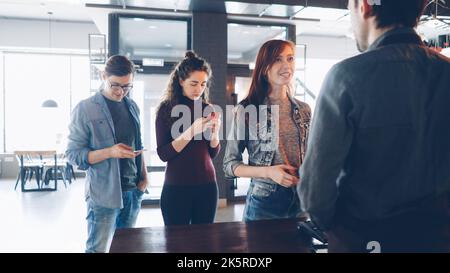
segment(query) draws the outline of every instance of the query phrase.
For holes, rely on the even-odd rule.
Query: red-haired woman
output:
[[[251,178],[251,183],[248,191],[244,213],[244,221],[280,218],[297,218],[301,212],[300,203],[296,190],[296,186],[299,182],[298,170],[303,160],[306,149],[306,142],[311,113],[310,107],[306,103],[296,100],[292,95],[291,83],[295,72],[295,46],[292,42],[283,40],[271,40],[263,44],[258,53],[251,85],[247,97],[235,108],[233,121],[227,144],[224,161],[224,170],[227,178],[246,177]],[[243,163],[242,154],[246,148],[249,156],[248,164]]]

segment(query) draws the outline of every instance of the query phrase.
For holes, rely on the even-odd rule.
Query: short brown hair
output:
[[[116,76],[120,77],[135,73],[135,70],[133,62],[128,59],[127,57],[120,55],[113,55],[107,60],[105,68],[105,71],[108,76]]]
[[[398,26],[409,27],[413,28],[416,27],[423,12],[427,2],[427,0],[380,0],[376,1],[372,0],[367,3],[373,3],[372,9],[372,15],[375,16],[378,28],[383,28],[393,26]],[[359,1],[369,1],[367,0],[355,0],[355,5],[359,3]]]

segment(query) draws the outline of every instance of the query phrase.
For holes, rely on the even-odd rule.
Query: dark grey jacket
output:
[[[443,56],[425,47],[413,29],[402,28],[389,31],[373,43],[366,53],[340,62],[332,68],[326,78],[319,96],[313,118],[306,157],[301,169],[301,182],[298,188],[303,207],[322,228],[328,230],[336,221],[336,211],[342,211],[355,219],[366,221],[374,221],[394,217],[414,208],[421,200],[432,199],[442,193],[450,191],[450,60]]]

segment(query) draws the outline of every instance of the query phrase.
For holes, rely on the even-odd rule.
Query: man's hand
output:
[[[148,181],[146,177],[145,179],[144,179],[137,184],[137,189],[142,192],[146,192],[148,184]]]
[[[120,158],[118,159],[125,158],[135,158],[140,153],[134,153],[132,147],[129,146],[121,143],[115,145],[110,147],[108,151],[109,151],[109,157],[112,158]]]

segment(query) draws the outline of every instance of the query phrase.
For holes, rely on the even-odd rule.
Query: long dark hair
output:
[[[285,47],[290,47],[295,51],[295,45],[293,42],[285,40],[269,40],[263,44],[259,50],[256,60],[256,64],[252,74],[252,80],[247,97],[240,102],[245,106],[252,105],[258,106],[262,104],[264,100],[268,95],[269,89],[269,85],[267,73],[275,62],[277,57],[281,54]]]
[[[169,112],[163,114],[169,114],[170,118],[170,112],[173,107],[178,104],[183,95],[183,90],[180,84],[180,80],[185,80],[190,77],[193,72],[200,71],[207,73],[208,77],[208,82],[202,96],[203,103],[209,103],[209,88],[211,80],[212,75],[212,71],[210,66],[208,62],[202,58],[198,56],[195,52],[191,51],[187,51],[185,54],[185,58],[176,65],[170,76],[170,79],[167,87],[165,91],[164,97],[157,110],[157,113],[159,113],[162,107],[166,108]]]

